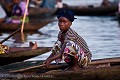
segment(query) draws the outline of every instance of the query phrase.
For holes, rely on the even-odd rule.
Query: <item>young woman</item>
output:
[[[91,53],[84,39],[80,36],[72,29],[70,28],[72,24],[72,22],[77,18],[74,18],[74,14],[73,12],[68,10],[62,9],[58,14],[57,19],[58,17],[58,24],[60,31],[58,35],[58,39],[55,44],[52,50],[52,54],[46,59],[47,60],[43,63],[47,68],[53,60],[56,60],[57,63],[62,60],[63,60],[67,63],[69,67],[68,69],[71,70],[76,71],[81,70],[79,69],[85,66],[89,65],[89,64],[91,60]]]

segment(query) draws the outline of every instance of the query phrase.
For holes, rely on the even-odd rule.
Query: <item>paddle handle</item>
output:
[[[23,18],[23,20],[21,28],[21,33],[23,33],[25,20],[28,8],[29,2],[29,0],[27,0],[27,2],[24,15]]]
[[[3,43],[15,34],[22,29],[20,28],[15,31],[10,35],[0,42],[1,45]]]
[[[31,69],[44,67],[44,64],[40,64],[42,65],[34,66],[22,69],[10,71],[8,72],[15,72],[13,73],[17,72],[21,72],[26,71]]]

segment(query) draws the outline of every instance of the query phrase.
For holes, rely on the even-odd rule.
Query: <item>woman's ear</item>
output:
[[[72,22],[70,22],[70,27],[72,24]]]

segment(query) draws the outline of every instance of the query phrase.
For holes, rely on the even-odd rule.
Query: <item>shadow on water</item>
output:
[[[41,33],[43,32],[37,31],[25,31],[24,33],[23,31],[23,35],[21,32],[18,32],[15,34],[13,36],[3,43],[3,45],[6,41],[7,42],[9,46],[9,43],[13,42],[11,43],[15,44],[21,44],[21,45],[25,43],[26,42],[28,42],[28,38],[27,40],[28,37],[33,35],[36,34],[39,36],[46,35],[46,34]],[[0,37],[1,41],[5,39],[7,37],[12,33],[14,32],[9,31],[7,32],[0,32]],[[15,45],[11,47],[17,47]]]

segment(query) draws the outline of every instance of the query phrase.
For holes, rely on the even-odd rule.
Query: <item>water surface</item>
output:
[[[115,17],[110,17],[102,16],[104,17],[99,17],[91,16],[93,17],[87,16],[76,16],[77,18],[73,23],[72,27],[71,28],[73,29],[80,35],[84,38],[88,45],[92,53],[92,59],[98,59],[107,58],[116,57],[120,57],[120,28],[117,20],[115,20]],[[22,38],[20,33],[18,33],[12,37],[7,41],[3,44],[10,46],[11,47],[28,47],[29,45],[29,41],[35,42],[35,40],[38,44],[38,47],[52,47],[55,42],[57,39],[57,35],[59,31],[57,23],[57,21],[55,22],[53,22],[47,25],[43,28],[38,30],[38,32],[24,32],[24,37]],[[68,0],[64,0],[62,1],[70,5],[72,5],[74,2],[74,5],[78,5],[80,4],[84,5],[89,4],[94,4],[98,6],[100,5],[101,1],[102,0]],[[0,32],[0,40],[2,40],[11,34],[13,32]],[[50,52],[46,54],[33,58],[32,57],[32,61],[34,59],[35,60],[46,59]]]

